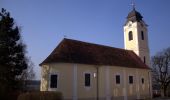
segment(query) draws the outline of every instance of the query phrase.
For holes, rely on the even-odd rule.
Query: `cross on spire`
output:
[[[65,36],[64,34],[64,38],[67,38],[66,34]]]
[[[132,6],[135,11],[135,4],[134,0],[132,0],[131,6]]]

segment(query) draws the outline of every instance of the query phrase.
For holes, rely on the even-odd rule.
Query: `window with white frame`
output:
[[[117,75],[115,76],[116,80],[116,84],[120,84],[120,75]]]
[[[50,77],[50,88],[57,88],[58,86],[58,74],[51,74]]]
[[[84,80],[85,84],[84,82],[85,86],[86,87],[90,87],[91,85],[91,77],[90,73],[86,73],[84,74],[85,76],[85,82]]]
[[[133,84],[133,80],[134,82],[133,77],[133,76],[129,76],[129,84]]]

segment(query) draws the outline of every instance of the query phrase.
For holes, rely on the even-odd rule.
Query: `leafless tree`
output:
[[[161,92],[161,95],[162,97],[167,96],[167,89],[170,83],[170,47],[166,49],[161,52],[157,53],[156,55],[152,57],[152,64],[153,78],[153,82],[157,82],[155,83],[160,85]]]

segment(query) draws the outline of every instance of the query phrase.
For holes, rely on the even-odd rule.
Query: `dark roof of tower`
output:
[[[141,61],[141,60],[133,51],[121,49],[97,44],[89,43],[75,40],[69,39],[64,38],[60,43],[53,51],[40,65],[52,63],[70,63],[85,64],[96,65],[115,66],[119,66],[135,68],[141,68],[148,69],[150,68]]]
[[[142,20],[143,17],[142,16],[139,12],[135,10],[135,8],[133,8],[133,10],[128,14],[127,19],[128,21],[132,21],[133,22],[138,21],[138,22]]]

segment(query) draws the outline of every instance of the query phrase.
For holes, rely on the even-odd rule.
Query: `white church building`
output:
[[[134,8],[128,15],[124,27],[124,41],[125,47],[124,49],[106,46],[102,45],[64,38],[59,44],[45,60],[40,64],[41,68],[41,91],[58,91],[62,93],[65,100],[127,100],[146,99],[152,97],[151,76],[150,67],[149,69],[150,63],[150,56],[148,42],[148,35],[147,24],[143,20],[142,15]]]

